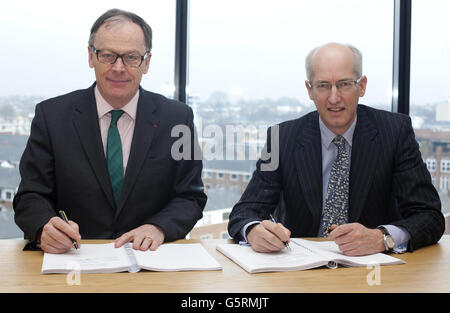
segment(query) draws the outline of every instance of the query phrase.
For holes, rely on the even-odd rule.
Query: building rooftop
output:
[[[420,140],[430,140],[444,142],[450,142],[450,131],[441,130],[423,129],[414,129],[415,134],[417,139]]]

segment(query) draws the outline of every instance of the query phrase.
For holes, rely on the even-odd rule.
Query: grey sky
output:
[[[288,96],[296,98],[303,102],[309,102],[304,85],[305,76],[304,59],[309,50],[326,42],[333,41],[353,44],[364,53],[364,70],[369,82],[366,95],[360,102],[370,104],[390,104],[390,97],[392,58],[393,0],[371,1],[344,0],[340,1],[258,0],[191,0],[190,23],[190,91],[204,100],[214,91],[224,91],[235,97],[250,99],[269,97],[274,98]],[[0,86],[0,96],[17,95],[32,95],[50,97],[87,87],[95,80],[94,72],[88,67],[87,44],[90,28],[96,18],[109,8],[116,7],[134,12],[147,20],[154,30],[154,40],[150,70],[143,80],[142,86],[147,89],[165,94],[170,93],[173,82],[175,11],[175,0],[82,1],[76,2],[42,0],[38,1],[10,1],[2,3],[3,14],[0,23],[0,38],[2,45],[0,68],[2,79]],[[412,102],[419,104],[450,99],[450,60],[450,43],[446,33],[450,25],[445,15],[450,11],[450,2],[446,0],[418,0],[413,2],[412,80],[411,93]]]

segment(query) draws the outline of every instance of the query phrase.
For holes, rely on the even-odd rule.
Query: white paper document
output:
[[[221,270],[222,266],[206,251],[202,245],[198,243],[192,244],[164,244],[158,247],[157,251],[145,251],[133,250],[130,242],[119,248],[114,248],[114,243],[107,244],[83,244],[78,250],[72,249],[68,252],[64,254],[56,254],[44,253],[41,274],[56,273],[69,273],[73,271],[79,271],[82,273],[108,273],[128,271],[131,272],[136,272],[142,269],[154,271],[182,271],[205,270]]]
[[[304,270],[322,266],[326,266],[334,268],[338,264],[346,266],[389,265],[406,263],[403,260],[381,253],[364,256],[351,257],[343,255],[334,241],[313,241],[301,239],[291,239],[290,244],[291,250],[285,249],[278,252],[270,253],[260,253],[256,252],[249,246],[243,246],[235,244],[219,244],[216,249],[229,258],[244,269],[249,273]]]

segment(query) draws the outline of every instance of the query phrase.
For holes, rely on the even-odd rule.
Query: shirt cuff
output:
[[[402,227],[391,225],[380,225],[386,228],[389,233],[392,237],[395,243],[395,245],[393,249],[393,252],[398,253],[403,253],[407,251],[408,244],[410,239],[410,235],[406,229]]]
[[[246,232],[249,226],[253,225],[254,224],[258,224],[262,222],[260,221],[252,221],[254,222],[250,222],[243,227],[241,233],[243,239],[244,237],[244,241],[247,242]]]

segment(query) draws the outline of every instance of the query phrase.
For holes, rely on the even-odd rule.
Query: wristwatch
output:
[[[382,226],[378,226],[380,227],[376,227],[382,232],[384,241],[385,251],[392,251],[395,245],[395,243],[392,237],[386,228]]]

